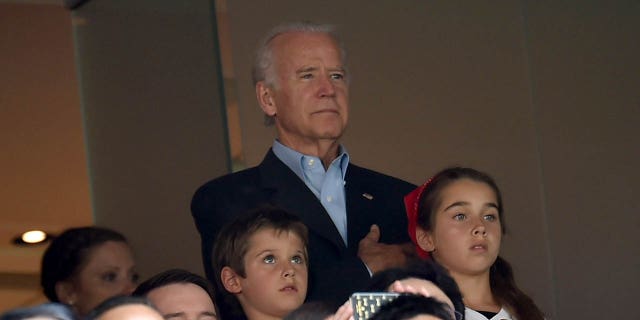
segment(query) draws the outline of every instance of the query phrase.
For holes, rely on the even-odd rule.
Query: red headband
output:
[[[416,232],[418,215],[418,211],[420,199],[424,191],[428,185],[433,181],[433,177],[404,197],[404,202],[406,210],[408,221],[408,232],[410,237],[416,248],[416,251],[419,257],[425,259],[430,257],[429,253],[421,248],[418,244],[416,236]]]

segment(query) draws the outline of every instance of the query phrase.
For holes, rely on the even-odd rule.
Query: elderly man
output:
[[[413,248],[405,244],[409,242],[403,197],[415,187],[406,182],[354,165],[345,149],[339,141],[348,123],[349,76],[345,64],[345,53],[331,27],[306,23],[296,23],[275,27],[266,37],[257,53],[253,76],[258,102],[268,120],[276,125],[277,137],[261,164],[255,167],[215,179],[200,187],[193,198],[191,208],[196,225],[201,235],[203,259],[207,275],[211,280],[211,249],[216,236],[222,226],[237,215],[262,204],[269,204],[281,207],[300,216],[309,229],[309,289],[307,300],[321,300],[337,304],[342,302],[353,292],[362,288],[372,273],[391,267],[404,265]]]

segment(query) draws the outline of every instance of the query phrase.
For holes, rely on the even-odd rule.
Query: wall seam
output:
[[[542,231],[545,239],[546,239],[544,247],[548,256],[547,263],[547,267],[549,271],[551,290],[550,294],[551,302],[551,308],[550,313],[560,319],[558,313],[556,291],[556,275],[554,265],[554,259],[551,241],[551,235],[549,222],[545,182],[545,178],[542,151],[541,133],[540,126],[540,112],[536,98],[537,90],[534,79],[531,57],[531,51],[530,34],[527,4],[527,0],[521,0],[521,14],[523,33],[523,50],[525,67],[525,76],[529,84],[529,103],[533,117],[534,143],[538,166],[538,172],[540,176],[540,183],[539,187],[541,207]],[[546,315],[548,320],[552,318],[548,315]]]

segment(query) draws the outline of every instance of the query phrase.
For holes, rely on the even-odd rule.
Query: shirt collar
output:
[[[281,143],[277,139],[273,141],[272,149],[275,155],[301,179],[304,180],[304,171],[303,162],[312,159],[321,163],[321,160],[315,156],[305,155],[295,150],[288,147]],[[345,179],[350,157],[346,149],[343,145],[339,145],[339,155],[331,162],[331,166],[339,166],[343,180]]]

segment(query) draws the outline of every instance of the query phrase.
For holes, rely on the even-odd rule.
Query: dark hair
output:
[[[162,316],[158,310],[144,297],[138,297],[131,296],[120,295],[109,298],[101,303],[90,312],[83,320],[94,320],[99,319],[102,315],[111,310],[121,306],[129,305],[133,305],[137,304],[146,306],[158,313],[158,316],[162,318]]]
[[[40,305],[31,307],[15,309],[8,311],[0,316],[0,320],[19,320],[37,317],[45,317],[58,320],[74,320],[75,318],[73,311],[66,305],[58,303],[47,303]]]
[[[283,320],[323,320],[334,313],[335,311],[330,304],[322,301],[315,301],[309,302],[303,304],[283,318]]]
[[[532,299],[517,287],[514,277],[511,265],[499,255],[490,268],[490,282],[491,290],[498,300],[510,307],[509,311],[513,311],[515,317],[520,320],[540,320],[544,319],[544,315]]]
[[[456,320],[453,316],[451,308],[447,304],[431,298],[420,295],[408,294],[404,294],[391,301],[382,305],[379,310],[372,315],[368,320],[407,320],[420,315],[431,315],[443,320]]]
[[[213,247],[212,262],[215,279],[216,304],[222,319],[247,319],[236,296],[228,292],[222,283],[221,272],[224,267],[229,267],[242,277],[246,277],[244,265],[244,258],[249,248],[249,239],[260,230],[271,228],[279,232],[293,232],[302,240],[305,250],[305,260],[308,260],[306,249],[308,245],[308,231],[300,218],[282,209],[271,206],[261,206],[238,217],[223,227],[217,237]]]
[[[126,238],[121,234],[115,231],[100,227],[91,226],[85,227],[67,229],[53,240],[45,251],[42,259],[41,270],[41,286],[46,297],[53,302],[60,302],[59,298],[56,293],[55,287],[58,282],[67,280],[74,276],[86,265],[88,256],[93,248],[108,241],[122,242],[127,243]]]
[[[183,269],[171,269],[155,275],[138,285],[138,286],[132,294],[134,296],[147,296],[151,290],[173,284],[193,284],[198,286],[205,291],[213,302],[216,300],[212,286],[208,280],[201,276]],[[214,307],[215,309],[215,302]],[[217,308],[216,313],[217,315]]]
[[[506,230],[504,223],[504,210],[501,193],[495,181],[487,174],[471,168],[457,167],[451,167],[443,170],[436,174],[428,183],[419,200],[417,222],[419,226],[425,230],[431,230],[435,218],[432,214],[441,203],[441,191],[454,182],[461,179],[469,179],[473,181],[484,183],[490,187],[495,193],[497,200],[499,218],[501,222],[503,234]],[[490,282],[492,293],[497,301],[506,306],[519,320],[540,319],[544,318],[543,314],[530,297],[520,290],[515,283],[512,268],[504,259],[499,256],[490,268]]]
[[[460,291],[454,279],[448,274],[447,270],[432,260],[414,262],[405,268],[395,268],[384,270],[373,275],[366,290],[368,292],[376,292],[387,291],[387,288],[396,281],[411,278],[416,278],[430,281],[444,292],[452,302],[456,312],[464,315],[465,308]]]

